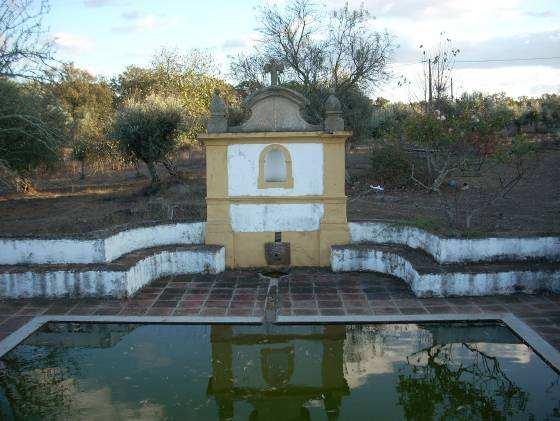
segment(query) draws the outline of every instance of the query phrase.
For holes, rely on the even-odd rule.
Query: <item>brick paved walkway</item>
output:
[[[474,313],[510,312],[522,319],[560,351],[560,294],[545,293],[536,295],[518,294],[507,296],[438,298],[415,298],[404,282],[385,275],[370,273],[343,273],[337,274],[322,270],[296,270],[279,281],[279,315],[360,315]],[[0,301],[0,339],[22,326],[34,316],[42,314],[101,315],[160,315],[263,316],[268,281],[252,271],[230,271],[217,275],[196,275],[162,279],[151,283],[128,300],[87,299],[75,300],[22,300]]]

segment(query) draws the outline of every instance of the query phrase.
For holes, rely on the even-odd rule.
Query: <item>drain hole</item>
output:
[[[270,278],[279,278],[281,277],[289,274],[289,270],[288,269],[278,268],[274,268],[276,269],[266,270],[262,270],[259,272],[262,276]]]

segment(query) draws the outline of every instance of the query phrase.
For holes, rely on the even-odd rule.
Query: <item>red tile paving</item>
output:
[[[278,315],[308,316],[313,315],[366,315],[472,313],[510,312],[524,321],[560,351],[560,294],[543,293],[534,295],[520,294],[505,296],[436,298],[415,298],[404,282],[392,277],[374,273],[332,273],[324,270],[298,269],[279,280]],[[268,283],[266,279],[251,271],[230,271],[217,275],[197,275],[165,278],[153,282],[128,299],[20,300],[0,301],[0,338],[7,336],[37,315],[45,314],[58,315],[129,315],[188,316],[195,315],[218,316],[263,316]]]

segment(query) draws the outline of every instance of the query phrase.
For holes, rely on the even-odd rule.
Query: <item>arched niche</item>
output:
[[[264,148],[261,153],[259,159],[259,171],[258,188],[262,189],[269,188],[293,188],[292,163],[291,157],[289,152],[284,146],[277,144],[272,144]]]

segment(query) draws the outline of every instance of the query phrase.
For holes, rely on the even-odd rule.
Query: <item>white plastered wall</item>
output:
[[[39,264],[55,264],[74,263],[79,264],[111,262],[123,255],[139,249],[174,244],[204,244],[204,238],[205,222],[181,223],[136,228],[119,232],[106,238],[90,239],[0,239],[0,265]]]
[[[402,279],[409,284],[414,294],[419,297],[444,296],[477,296],[495,294],[512,294],[520,291],[531,293],[541,290],[547,290],[556,293],[560,292],[560,270],[514,270],[499,272],[475,273],[461,272],[419,273],[413,265],[405,258],[395,253],[379,250],[357,250],[349,248],[337,248],[332,250],[331,257],[331,267],[334,272],[357,271],[369,271],[385,273]]]
[[[216,250],[210,250],[205,248],[189,250],[164,250],[143,258],[126,270],[118,271],[109,269],[103,270],[67,270],[61,269],[50,271],[32,270],[21,272],[0,272],[0,298],[23,298],[40,297],[44,298],[67,297],[113,297],[117,298],[129,296],[151,281],[164,276],[206,272],[211,273],[218,273],[225,270],[225,252],[223,247]]]
[[[324,210],[323,204],[232,204],[230,207],[230,215],[231,225],[234,232],[255,232],[300,231],[315,231],[319,229],[320,223],[323,216]]]
[[[272,188],[258,189],[259,165],[259,160],[262,150],[270,144],[233,144],[228,146],[227,158],[228,164],[228,194],[233,197],[240,196],[300,196],[323,195],[323,145],[319,143],[291,143],[282,145],[290,152],[292,164],[292,174],[294,181],[293,188]]]

